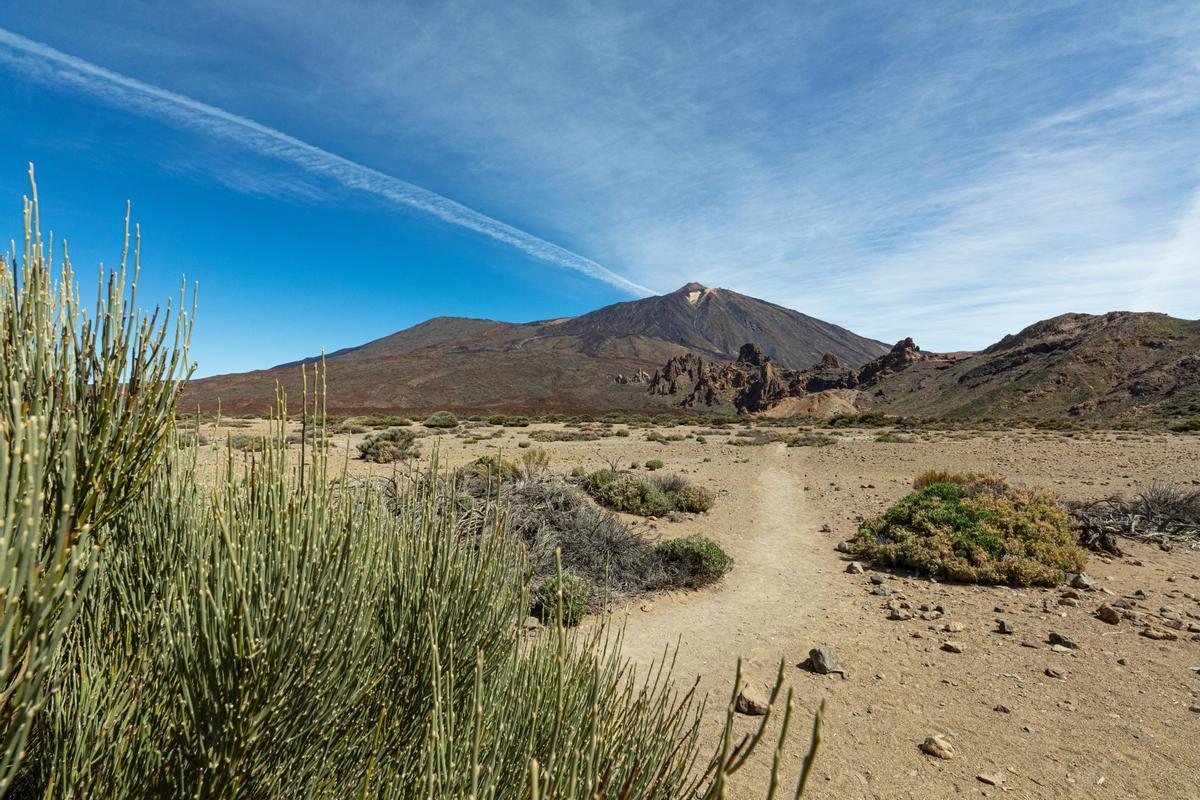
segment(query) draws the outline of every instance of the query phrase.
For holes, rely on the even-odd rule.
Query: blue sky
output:
[[[0,208],[16,236],[27,161],[36,163],[44,217],[68,242],[81,272],[116,258],[124,200],[131,199],[144,234],[143,298],[177,293],[181,273],[201,284],[195,353],[202,375],[261,367],[366,341],[442,313],[520,320],[566,315],[696,280],[762,297],[887,341],[911,335],[926,349],[976,349],[1035,320],[1067,311],[1156,310],[1195,319],[1200,296],[1200,4],[1182,3],[743,3],[227,2],[92,2],[0,5]]]

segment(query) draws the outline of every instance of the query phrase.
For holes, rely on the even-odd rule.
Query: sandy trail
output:
[[[781,446],[772,446],[762,467],[746,491],[733,490],[723,497],[709,522],[737,563],[733,571],[719,587],[696,592],[672,594],[654,599],[652,612],[643,613],[636,604],[629,611],[623,653],[637,664],[661,658],[664,648],[679,641],[675,675],[682,683],[700,674],[704,689],[727,691],[740,655],[748,679],[769,684],[781,658],[797,659],[797,646],[813,621],[830,612],[831,593],[824,591],[840,568],[837,558],[818,537],[818,525],[808,516],[802,488],[783,463],[801,457]]]

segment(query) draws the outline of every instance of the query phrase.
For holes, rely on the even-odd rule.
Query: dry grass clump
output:
[[[410,431],[400,428],[392,428],[369,436],[358,444],[359,456],[364,460],[376,463],[392,463],[409,459],[415,457],[418,453],[415,434]]]
[[[1066,572],[1081,572],[1087,557],[1069,516],[1053,496],[1034,489],[1014,486],[997,476],[926,474],[916,480],[917,490],[874,519],[864,523],[853,543],[860,554],[881,564],[906,567],[946,579],[988,584],[1055,586],[1062,581]]]

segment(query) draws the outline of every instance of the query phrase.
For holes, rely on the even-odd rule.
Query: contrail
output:
[[[483,214],[443,196],[322,149],[283,132],[222,109],[112,71],[0,27],[0,59],[17,68],[18,73],[42,82],[67,84],[110,104],[230,139],[255,152],[287,162],[351,188],[427,213],[448,223],[480,233],[545,262],[584,273],[634,295],[655,294],[652,290],[633,282],[594,261]]]

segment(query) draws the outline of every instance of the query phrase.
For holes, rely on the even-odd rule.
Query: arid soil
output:
[[[853,535],[859,522],[906,494],[915,475],[932,468],[993,472],[1070,497],[1097,497],[1160,481],[1200,484],[1200,436],[1102,433],[1072,435],[1039,431],[926,433],[907,443],[876,443],[876,431],[841,431],[832,446],[787,448],[778,443],[733,447],[736,437],[705,432],[705,441],[651,442],[636,428],[627,437],[536,444],[553,454],[552,470],[636,463],[655,458],[718,493],[714,510],[679,521],[629,519],[655,538],[702,533],[718,541],[737,561],[733,572],[716,587],[643,599],[612,611],[625,626],[625,653],[635,664],[647,665],[677,646],[675,674],[682,688],[698,677],[708,694],[707,735],[718,733],[739,656],[748,679],[766,689],[782,660],[798,706],[784,768],[789,779],[797,775],[813,712],[825,701],[824,740],[808,796],[816,798],[917,798],[968,797],[1061,798],[1200,798],[1200,636],[1186,629],[1200,623],[1200,551],[1123,542],[1126,558],[1091,557],[1087,570],[1096,587],[1073,600],[1061,591],[951,585],[884,571],[849,575],[836,543]],[[1173,609],[1185,622],[1174,641],[1151,640],[1127,619],[1111,626],[1093,616],[1100,604],[1141,591],[1136,610],[1145,615]],[[530,432],[540,427],[505,429],[502,437],[468,444],[453,433],[422,439],[424,453],[437,440],[442,459],[454,465],[499,447],[514,458]],[[772,748],[765,746],[734,783],[733,797],[763,797]],[[798,666],[815,645],[834,647],[847,675],[818,675]],[[926,755],[917,746],[933,734],[944,734],[958,754],[948,761]],[[1078,649],[1059,653],[1047,642],[1051,631],[1075,640]],[[351,460],[351,474],[388,473],[391,469]],[[912,620],[891,621],[886,604],[910,606]],[[335,461],[353,452],[354,437],[339,439]],[[872,576],[882,575],[891,595],[873,595]],[[754,729],[757,718],[738,717],[738,733]],[[1012,634],[998,633],[998,619],[1012,624]],[[673,428],[664,433],[694,433],[695,429]]]

